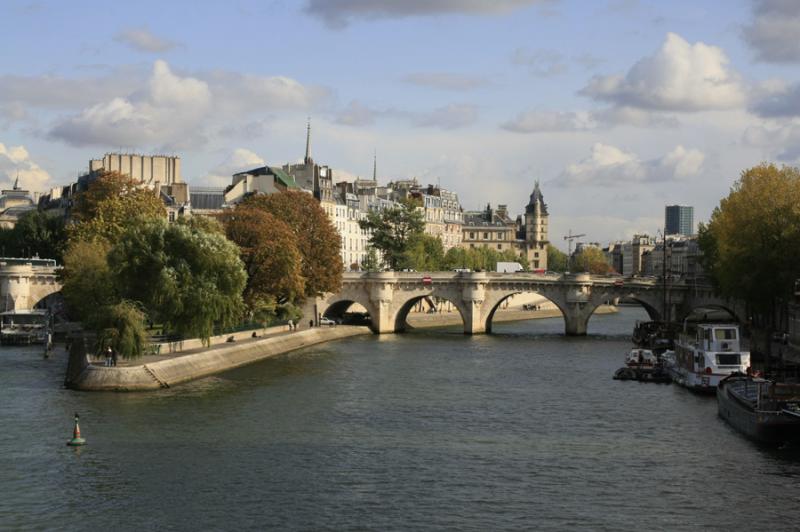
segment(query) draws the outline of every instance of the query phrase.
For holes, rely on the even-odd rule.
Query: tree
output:
[[[246,275],[237,246],[219,233],[205,231],[187,224],[168,224],[164,219],[141,219],[130,225],[120,236],[108,254],[108,263],[114,283],[116,295],[121,299],[139,302],[150,318],[164,325],[167,330],[188,337],[198,337],[207,342],[216,327],[225,328],[233,326],[241,316],[243,309],[242,293],[246,282]]]
[[[800,261],[800,172],[797,168],[764,163],[744,171],[727,196],[713,212],[709,223],[700,227],[699,243],[704,254],[704,266],[723,295],[744,299],[752,311],[755,325],[770,331],[775,325],[776,310],[782,309],[792,291],[794,281],[798,278],[798,265]]]
[[[244,205],[263,210],[283,222],[292,230],[295,242],[301,257],[300,270],[305,282],[304,296],[315,297],[326,292],[336,292],[340,288],[343,268],[340,253],[341,239],[335,227],[317,201],[308,193],[293,190],[289,190],[281,193],[251,196],[245,200]]]
[[[575,271],[579,271],[594,274],[609,274],[613,269],[606,256],[601,249],[594,247],[584,247],[581,252],[574,255],[572,263]]]
[[[397,206],[380,211],[371,211],[367,213],[367,217],[359,222],[360,228],[371,231],[370,244],[383,254],[384,261],[391,269],[396,270],[403,267],[404,257],[410,242],[423,233],[425,225],[422,212],[418,208],[418,202],[407,198]]]
[[[547,264],[549,270],[557,272],[564,272],[568,270],[568,259],[567,255],[552,244],[547,244]]]
[[[223,215],[224,226],[227,237],[239,246],[240,254],[248,276],[244,292],[244,300],[250,309],[264,308],[264,302],[271,299],[280,304],[297,302],[305,294],[305,280],[301,273],[302,256],[297,248],[295,236],[289,226],[271,214],[248,204],[241,204]]]
[[[102,328],[103,318],[107,311],[107,307],[115,302],[114,282],[107,260],[110,244],[103,240],[95,241],[71,241],[64,255],[64,266],[60,273],[62,288],[61,292],[67,304],[71,317],[82,322],[87,329],[98,330]]]
[[[407,248],[404,253],[402,259],[401,268],[405,268],[414,269],[418,271],[438,271],[443,267],[444,251],[441,240],[437,237],[423,233],[419,233],[409,239]]]
[[[69,228],[70,238],[85,240],[103,238],[112,241],[125,231],[133,220],[140,217],[149,218],[166,218],[166,211],[163,203],[153,190],[144,187],[131,178],[115,172],[104,172],[88,185],[87,190],[77,194],[71,213],[72,218],[76,223]]]
[[[32,210],[21,214],[14,227],[9,229],[0,230],[0,244],[3,249],[3,256],[22,257],[38,256],[44,258],[52,258],[59,262],[63,261],[63,255],[66,238],[66,232],[63,218],[55,216],[49,216],[43,212],[36,210]]]
[[[376,251],[374,247],[368,246],[367,254],[366,254],[365,258],[360,266],[363,271],[368,272],[375,272],[380,270],[380,262]]]

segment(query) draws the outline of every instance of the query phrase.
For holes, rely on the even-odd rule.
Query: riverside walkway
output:
[[[339,326],[335,327],[322,327],[293,332],[278,333],[270,336],[223,343],[206,348],[193,349],[165,355],[154,355],[131,361],[126,365],[111,367],[91,363],[85,351],[81,352],[81,346],[73,346],[65,383],[70,388],[88,391],[145,391],[171,387],[175,385],[226,371],[298,349],[330,341],[361,335],[372,334],[367,327]]]

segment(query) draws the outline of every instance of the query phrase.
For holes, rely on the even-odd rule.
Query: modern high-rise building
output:
[[[688,236],[694,234],[693,211],[693,206],[673,205],[665,206],[665,235],[674,235],[676,234]]]

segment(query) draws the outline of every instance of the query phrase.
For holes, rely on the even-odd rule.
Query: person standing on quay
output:
[[[289,331],[291,332],[293,329],[293,320],[291,319],[289,319],[288,322]]]
[[[109,368],[112,364],[112,350],[110,346],[106,348],[105,359],[105,366]]]
[[[117,350],[112,348],[112,366],[115,367],[117,366],[118,356]]]

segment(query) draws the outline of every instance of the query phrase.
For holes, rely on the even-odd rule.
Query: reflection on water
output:
[[[82,393],[61,389],[65,358],[44,360],[37,349],[17,348],[0,350],[0,487],[0,528],[187,529],[417,529],[500,530],[504,529],[675,530],[700,528],[751,529],[752,508],[759,508],[758,528],[787,529],[800,517],[793,494],[800,467],[797,449],[764,449],[740,437],[717,418],[715,401],[672,386],[613,381],[610,376],[622,362],[634,320],[646,317],[636,309],[624,308],[619,315],[593,316],[586,338],[564,338],[561,319],[496,324],[494,335],[467,337],[457,330],[419,331],[407,335],[356,338],[301,351],[179,387],[144,394]],[[67,448],[73,411],[81,412],[81,428],[90,445],[78,451]]]

